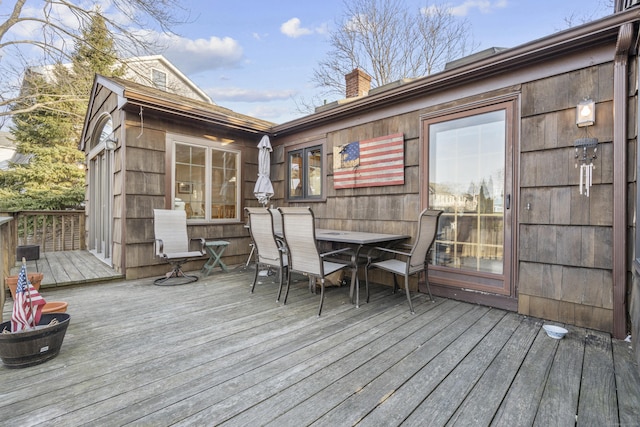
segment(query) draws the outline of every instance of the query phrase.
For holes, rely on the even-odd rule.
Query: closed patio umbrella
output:
[[[254,189],[254,194],[258,201],[265,206],[274,194],[274,190],[270,178],[270,154],[272,150],[269,138],[266,134],[262,138],[258,145],[259,150],[258,167],[258,177]]]

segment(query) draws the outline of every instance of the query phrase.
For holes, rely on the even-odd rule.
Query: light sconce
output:
[[[579,127],[593,126],[595,122],[595,103],[592,99],[588,99],[579,103],[576,108],[576,125]]]
[[[116,138],[112,135],[110,135],[105,141],[105,149],[109,151],[114,151],[117,145],[117,138]]]

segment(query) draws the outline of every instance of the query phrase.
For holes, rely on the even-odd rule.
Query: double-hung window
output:
[[[325,169],[323,155],[323,145],[317,143],[312,145],[298,146],[292,147],[287,150],[287,196],[289,200],[322,200],[324,193],[324,181]]]
[[[172,183],[174,203],[173,209],[185,209],[189,220],[213,222],[227,222],[240,219],[240,193],[239,188],[241,160],[241,151],[226,147],[220,143],[179,136],[170,136],[169,144],[173,154],[173,164]]]

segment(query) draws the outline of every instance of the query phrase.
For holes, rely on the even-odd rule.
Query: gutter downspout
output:
[[[628,81],[628,58],[633,36],[634,28],[632,23],[627,23],[620,26],[614,59],[613,114],[613,186],[614,190],[613,201],[613,264],[612,269],[613,291],[613,337],[622,340],[626,335],[626,311],[627,245],[627,171]]]

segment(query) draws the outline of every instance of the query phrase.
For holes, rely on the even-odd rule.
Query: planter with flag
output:
[[[11,332],[13,333],[31,329],[35,327],[40,320],[42,309],[46,301],[32,285],[27,278],[26,265],[23,263],[19,276],[15,294],[13,309],[11,319]]]

